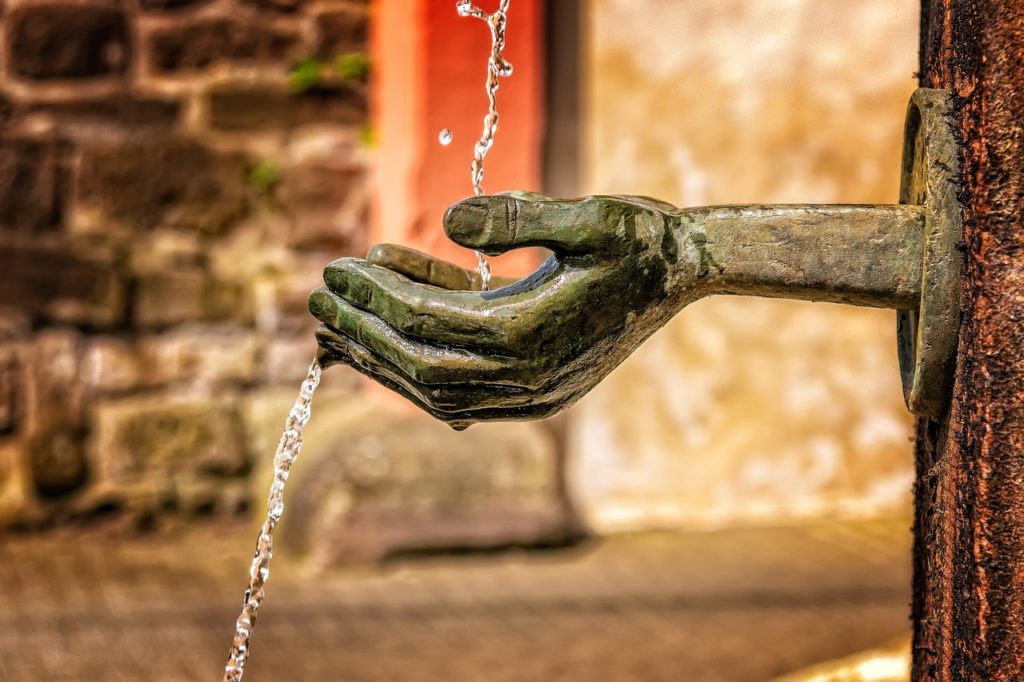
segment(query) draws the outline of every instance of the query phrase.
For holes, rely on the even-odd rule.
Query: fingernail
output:
[[[450,227],[463,226],[477,226],[481,224],[487,216],[489,212],[489,203],[486,199],[480,198],[470,198],[453,205],[448,210],[445,216],[445,225]]]

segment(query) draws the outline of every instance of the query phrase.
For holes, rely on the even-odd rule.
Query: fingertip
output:
[[[330,290],[335,291],[343,290],[347,281],[349,271],[353,265],[361,262],[360,259],[349,257],[343,257],[330,263],[324,268],[323,277],[325,283]]]
[[[330,326],[335,326],[337,312],[337,308],[334,302],[332,294],[325,288],[318,288],[311,293],[308,300],[308,308],[311,314],[320,321]]]
[[[445,213],[443,221],[445,231],[449,238],[461,245],[476,249],[493,218],[494,205],[497,198],[481,196],[468,198],[450,206]],[[501,198],[502,204],[506,200]]]
[[[388,244],[376,244],[370,248],[365,259],[370,263],[379,264],[385,263],[391,260],[393,251],[392,245]]]

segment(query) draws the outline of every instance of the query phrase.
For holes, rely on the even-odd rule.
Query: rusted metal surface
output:
[[[897,317],[899,357],[905,401],[911,412],[919,416],[940,417],[948,406],[951,393],[960,320],[959,303],[962,267],[962,255],[958,245],[962,238],[962,220],[957,198],[960,183],[958,143],[950,116],[954,105],[950,91],[921,88],[914,94],[909,105],[905,129],[903,169],[900,201],[904,204],[924,206],[926,215],[923,249],[922,285],[919,300],[912,310],[900,310]]]
[[[922,86],[952,89],[958,98],[953,121],[963,142],[961,203],[963,208],[965,263],[961,308],[963,318],[952,407],[945,419],[918,422],[914,601],[914,681],[982,680],[995,682],[1024,679],[1024,355],[1024,231],[1021,223],[1024,194],[1024,3],[989,0],[924,0],[922,24]]]

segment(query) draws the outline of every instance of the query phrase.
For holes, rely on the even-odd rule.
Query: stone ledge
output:
[[[198,474],[218,477],[243,475],[251,463],[246,446],[245,427],[235,402],[222,396],[155,396],[150,398],[134,398],[117,401],[101,402],[93,407],[94,435],[90,441],[89,456],[96,482],[102,487],[132,486],[148,480],[170,482],[174,476]]]
[[[403,552],[459,548],[482,548],[559,544],[575,536],[576,528],[561,488],[558,451],[550,434],[539,424],[487,424],[459,433],[424,415],[399,412],[381,405],[369,394],[340,396],[317,395],[300,462],[290,476],[287,510],[281,525],[281,542],[321,566],[374,561]],[[279,391],[255,402],[248,410],[251,433],[260,434],[260,449],[270,448],[294,394]],[[263,504],[271,471],[267,465],[253,479],[253,496]]]

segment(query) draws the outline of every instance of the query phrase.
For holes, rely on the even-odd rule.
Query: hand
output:
[[[586,393],[687,302],[699,297],[692,287],[705,264],[700,241],[670,205],[639,197],[594,197],[573,201],[558,201],[520,195],[470,198],[451,207],[445,217],[445,231],[454,242],[494,255],[519,247],[541,246],[555,254],[525,279],[488,292],[475,291],[478,275],[406,248],[385,245],[374,248],[367,260],[343,258],[327,266],[324,275],[327,286],[312,293],[309,308],[325,325],[317,332],[323,366],[344,362],[403,395],[431,414],[458,429],[477,421],[535,419],[552,416]]]

